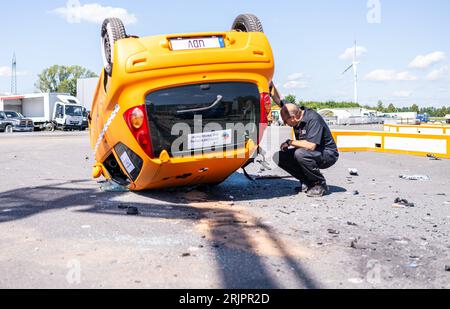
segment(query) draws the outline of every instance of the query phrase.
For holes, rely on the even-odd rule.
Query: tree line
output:
[[[77,86],[77,79],[83,78],[87,78],[98,77],[97,74],[87,69],[80,66],[75,65],[71,66],[66,66],[54,65],[44,70],[38,75],[38,79],[35,86],[39,91],[45,93],[49,92],[64,93],[68,93],[72,95],[72,96],[76,96]]]
[[[382,113],[414,112],[421,114],[427,114],[431,117],[441,118],[446,116],[450,114],[450,107],[442,106],[444,107],[419,107],[416,103],[408,107],[397,107],[391,103],[386,107],[383,102],[379,101],[376,107],[372,106],[365,105],[361,105],[357,103],[351,102],[341,102],[329,101],[325,102],[305,101],[297,101],[296,95],[289,95],[285,97],[285,101],[291,103],[300,105],[316,110],[326,109],[343,108],[363,108],[371,110],[375,110]]]
[[[99,77],[96,73],[80,66],[66,66],[54,65],[44,70],[38,76],[38,80],[35,85],[38,90],[42,92],[50,92],[69,93],[76,97],[77,79],[82,78],[86,78]],[[384,113],[409,112],[415,112],[419,114],[427,114],[431,117],[444,117],[450,114],[450,107],[444,106],[440,108],[434,107],[419,107],[416,103],[409,107],[404,107],[398,108],[391,103],[386,107],[382,101],[379,101],[376,107],[364,105],[352,102],[340,102],[330,101],[326,102],[306,101],[298,101],[295,95],[289,94],[285,99],[288,103],[298,104],[315,110],[339,108],[364,108],[378,111]]]

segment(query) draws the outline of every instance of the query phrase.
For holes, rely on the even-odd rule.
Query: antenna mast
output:
[[[17,94],[17,65],[15,52],[14,52],[12,61],[11,80],[11,94]]]
[[[354,75],[354,103],[358,103],[358,65],[359,63],[357,61],[357,43],[355,40],[355,46],[353,63]]]

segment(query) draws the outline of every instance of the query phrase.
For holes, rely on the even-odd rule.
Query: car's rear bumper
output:
[[[179,158],[151,159],[147,157],[142,159],[143,163],[140,171],[134,182],[132,176],[128,173],[124,163],[121,159],[122,155],[115,150],[114,151],[115,156],[119,163],[123,172],[131,179],[130,190],[137,191],[178,187],[206,184],[213,184],[222,182],[234,173],[245,164],[257,149],[256,145],[251,140],[245,149],[240,149],[224,153],[215,153],[207,154],[186,158]]]

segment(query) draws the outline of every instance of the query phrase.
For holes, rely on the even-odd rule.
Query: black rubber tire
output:
[[[105,72],[110,76],[112,76],[114,56],[114,48],[115,42],[122,39],[127,38],[126,30],[122,21],[118,18],[107,18],[103,23],[101,31],[102,45],[102,53],[104,65]]]
[[[237,17],[234,22],[232,28],[232,30],[234,30],[242,32],[264,32],[262,24],[259,18],[256,16],[252,14],[242,14]]]
[[[4,132],[8,134],[12,134],[13,132],[13,127],[12,125],[8,125],[5,127],[5,131]]]

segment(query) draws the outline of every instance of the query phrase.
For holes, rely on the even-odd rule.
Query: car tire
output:
[[[241,32],[264,32],[262,24],[259,18],[256,16],[252,14],[243,14],[238,16],[235,20],[233,24],[232,29],[233,30]]]
[[[47,123],[44,128],[45,131],[48,132],[54,132],[55,130],[55,125],[52,123]]]
[[[127,38],[126,30],[123,23],[120,19],[116,18],[107,18],[103,23],[101,31],[101,43],[102,55],[104,66],[105,72],[110,76],[112,76],[113,65],[114,59],[114,50],[115,42],[122,39]]]
[[[3,131],[7,134],[12,134],[14,130],[13,131],[13,127],[12,125],[8,125],[5,127],[5,131]]]

